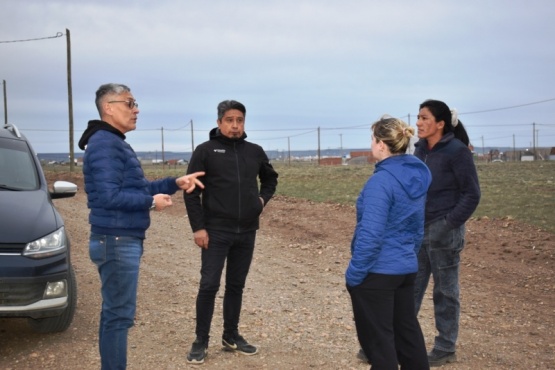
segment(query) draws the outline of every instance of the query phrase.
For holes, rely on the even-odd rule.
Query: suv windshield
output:
[[[38,175],[35,166],[31,151],[25,141],[0,138],[0,190],[37,190],[39,187]]]

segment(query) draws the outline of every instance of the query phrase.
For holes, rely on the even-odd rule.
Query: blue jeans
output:
[[[201,262],[201,278],[196,303],[196,328],[195,332],[197,337],[208,340],[215,303],[215,297],[219,289],[222,272],[227,259],[225,282],[225,290],[223,302],[223,312],[224,334],[232,335],[238,333],[238,326],[242,304],[242,296],[253,255],[255,243],[256,231],[241,233],[235,233],[213,230],[208,230],[209,244],[207,249],[202,249]]]
[[[135,237],[102,235],[91,232],[89,250],[90,259],[96,264],[101,280],[102,307],[100,316],[99,335],[99,347],[102,370],[125,369],[127,364],[127,337],[129,328],[133,326],[136,309],[136,302],[140,260],[143,252],[143,240]]]
[[[415,284],[415,309],[418,314],[431,274],[434,282],[433,296],[435,323],[438,334],[435,338],[434,348],[440,350],[448,352],[455,352],[459,328],[460,307],[459,292],[459,277],[460,253],[464,247],[465,225],[452,229],[447,223],[444,217],[425,226],[424,237],[421,249],[418,256],[419,269]]]

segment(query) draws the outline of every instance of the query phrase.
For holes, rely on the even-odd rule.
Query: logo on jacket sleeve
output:
[[[214,149],[214,152],[219,153],[225,154],[226,150],[224,149]]]

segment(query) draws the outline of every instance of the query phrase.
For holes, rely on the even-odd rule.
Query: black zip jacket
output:
[[[425,223],[427,224],[445,216],[448,224],[453,228],[463,225],[471,216],[479,204],[481,194],[478,177],[472,154],[468,147],[459,140],[455,138],[453,133],[446,133],[432,149],[428,149],[427,140],[422,138],[416,143],[414,155],[426,163],[432,174],[432,183],[428,190],[425,211]]]
[[[275,193],[278,175],[269,162],[268,158],[261,146],[245,141],[246,133],[240,139],[231,139],[221,135],[219,129],[215,128],[210,131],[210,140],[198,146],[194,151],[187,170],[188,174],[199,171],[205,171],[206,175],[200,179],[205,184],[205,189],[196,188],[193,192],[188,194],[184,192],[184,198],[190,224],[193,232],[203,229],[209,229],[240,233],[259,229],[259,217],[263,209],[261,197],[266,205]],[[260,180],[260,190],[258,184]]]

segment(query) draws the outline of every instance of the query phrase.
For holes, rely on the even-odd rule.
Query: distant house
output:
[[[351,160],[350,158],[349,163],[355,164],[366,163],[374,163],[375,161],[371,151],[351,151],[350,154]]]
[[[321,158],[319,164],[322,165],[341,165],[342,163],[342,158],[340,157],[324,157],[326,158]]]
[[[534,161],[534,157],[533,153],[529,151],[526,151],[521,154],[521,161]]]

